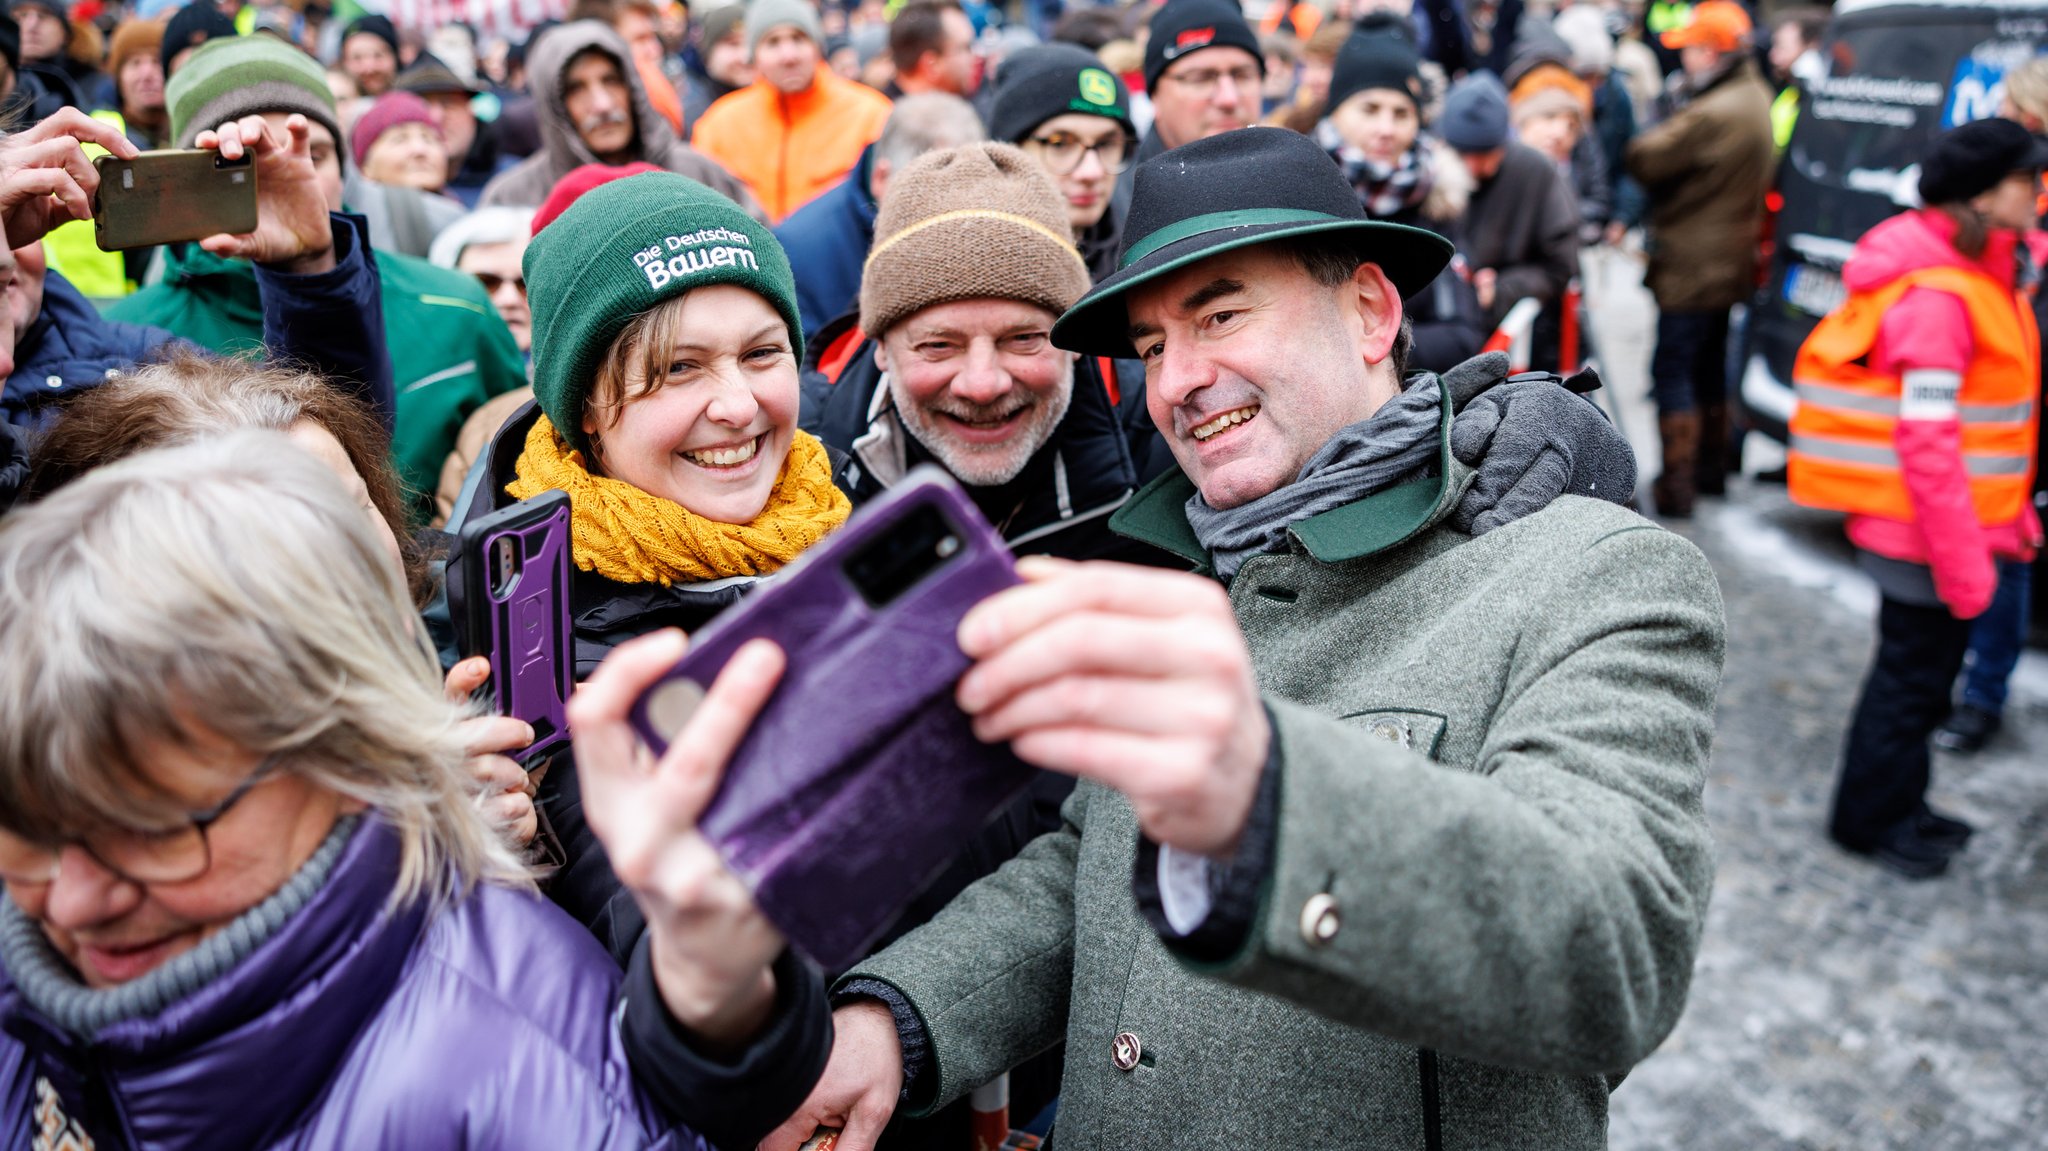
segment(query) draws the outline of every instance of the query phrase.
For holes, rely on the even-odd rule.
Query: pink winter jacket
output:
[[[1938,596],[1958,618],[1973,618],[1988,607],[1997,584],[1994,555],[2030,560],[2041,541],[2041,524],[2030,505],[2010,523],[1979,525],[1960,448],[1960,421],[1953,404],[1906,405],[1898,426],[1896,444],[1904,480],[1916,514],[1912,522],[1867,515],[1850,515],[1846,532],[1855,546],[1891,558],[1930,565]],[[1891,218],[1865,233],[1843,271],[1845,285],[1852,291],[1875,290],[1909,272],[1936,266],[1973,268],[2011,286],[2015,272],[2016,234],[1995,231],[1981,258],[1973,261],[1952,247],[1955,222],[1941,212],[1922,209]],[[1871,367],[1886,373],[1927,373],[1922,379],[1946,384],[1950,395],[1970,362],[1974,345],[1967,309],[1957,296],[1935,289],[1915,286],[1886,314],[1871,356]]]

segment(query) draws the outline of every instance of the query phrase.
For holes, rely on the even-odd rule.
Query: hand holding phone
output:
[[[638,638],[616,648],[577,693],[569,708],[584,814],[623,886],[632,891],[648,923],[655,980],[670,1013],[702,1044],[713,1049],[741,1046],[759,1029],[774,1007],[772,963],[785,947],[783,939],[696,826],[732,755],[781,677],[785,661],[773,645],[758,641],[742,647],[712,684],[674,743],[657,761],[628,721],[632,706],[686,651],[687,639],[669,629]]]
[[[534,732],[525,721],[501,714],[472,716],[460,724],[467,773],[478,791],[480,805],[491,825],[510,846],[523,851],[532,843],[540,828],[533,798],[537,791],[534,777],[510,756],[532,744]],[[443,686],[449,702],[464,703],[489,682],[490,661],[480,656],[459,660],[447,673]]]
[[[1032,772],[1005,747],[978,741],[951,693],[969,661],[954,637],[960,621],[973,605],[1018,581],[1007,548],[953,479],[924,466],[695,636],[690,653],[633,707],[633,723],[657,755],[671,746],[719,672],[749,640],[768,638],[787,654],[790,671],[737,750],[699,828],[792,944],[828,970],[846,967],[1030,780]]]
[[[257,179],[257,219],[250,229],[223,228],[200,240],[202,248],[219,256],[247,259],[288,272],[306,274],[329,270],[334,266],[333,231],[326,195],[312,153],[312,124],[300,113],[287,117],[281,130],[259,116],[248,116],[198,134],[194,144],[200,149],[217,148],[222,161],[234,162],[246,156],[253,164]]]
[[[98,174],[82,147],[93,144],[122,159],[133,159],[140,151],[120,131],[69,106],[24,130],[0,136],[0,222],[9,248],[19,248],[35,242],[61,223],[92,218]]]

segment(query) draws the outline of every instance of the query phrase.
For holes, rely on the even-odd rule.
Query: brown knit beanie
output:
[[[1074,246],[1063,198],[1042,164],[1013,145],[987,142],[926,153],[891,179],[876,219],[875,240],[865,265],[859,304],[861,330],[876,338],[910,315],[932,305],[976,298],[1014,299],[1036,304],[1058,314],[1072,306],[1091,287],[1088,269]]]
[[[132,18],[121,23],[114,31],[109,48],[105,72],[117,81],[122,67],[130,57],[142,54],[158,56],[164,36],[166,21],[160,19],[146,20]]]

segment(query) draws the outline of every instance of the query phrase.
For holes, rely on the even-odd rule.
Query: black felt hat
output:
[[[1130,135],[1137,135],[1130,114],[1130,97],[1123,83],[1110,73],[1095,55],[1075,45],[1056,43],[1028,47],[1003,60],[995,79],[994,96],[987,115],[990,138],[1009,143],[1020,143],[1044,122],[1069,112],[1094,115],[1117,121]]]
[[[1918,188],[1923,204],[1964,202],[1992,189],[2013,172],[2048,168],[2048,143],[2012,120],[1993,118],[1966,123],[1936,137],[1922,157]]]
[[[1264,75],[1264,56],[1256,35],[1237,6],[1227,0],[1169,0],[1151,18],[1143,61],[1143,73],[1148,90],[1156,86],[1160,76],[1169,65],[1187,55],[1207,48],[1227,46],[1243,49],[1258,62],[1260,73]]]
[[[1379,265],[1404,298],[1429,285],[1452,259],[1453,245],[1430,231],[1366,219],[1358,195],[1329,155],[1309,137],[1282,128],[1254,127],[1219,134],[1161,154],[1137,168],[1118,269],[1058,319],[1052,334],[1056,346],[1090,355],[1127,356],[1131,353],[1124,294],[1133,287],[1217,253],[1289,237],[1323,235],[1332,244],[1348,244],[1366,261]]]
[[[422,51],[413,64],[398,73],[392,87],[419,95],[463,93],[472,96],[479,95],[483,89],[461,79],[442,61],[430,53]]]

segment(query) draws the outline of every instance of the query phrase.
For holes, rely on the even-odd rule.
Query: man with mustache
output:
[[[546,31],[529,54],[528,71],[540,124],[542,149],[489,182],[478,201],[481,206],[527,206],[542,203],[561,178],[584,164],[620,166],[640,160],[694,179],[729,197],[758,218],[765,218],[749,190],[719,165],[680,141],[648,100],[626,43],[607,25],[595,20],[578,20]]]

